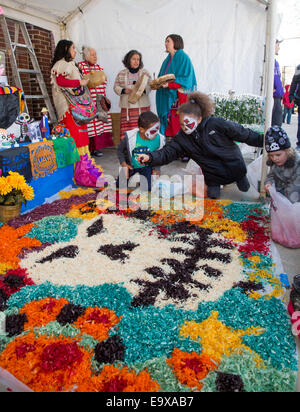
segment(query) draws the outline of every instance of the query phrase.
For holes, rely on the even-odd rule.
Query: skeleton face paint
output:
[[[184,124],[185,128],[184,132],[188,135],[192,134],[197,128],[198,127],[198,123],[196,119],[192,117],[188,116],[184,116]]]
[[[160,124],[159,122],[157,123],[146,131],[145,134],[146,138],[150,140],[154,140],[156,137],[160,129]]]

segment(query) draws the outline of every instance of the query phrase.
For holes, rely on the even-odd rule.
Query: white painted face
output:
[[[148,140],[154,140],[156,137],[160,129],[160,124],[159,122],[157,123],[146,131],[145,134]]]
[[[134,299],[139,299],[149,287],[150,296],[155,296],[152,305],[159,307],[164,307],[172,304],[184,309],[197,310],[200,301],[214,301],[223,296],[224,292],[232,288],[235,283],[239,282],[242,271],[237,250],[230,250],[220,247],[226,241],[221,235],[211,234],[204,235],[208,250],[194,262],[194,257],[199,235],[194,232],[174,235],[170,238],[163,238],[150,226],[145,226],[145,222],[112,214],[104,214],[92,220],[84,220],[78,227],[78,234],[68,242],[51,245],[40,251],[34,251],[21,260],[20,265],[28,270],[33,281],[38,285],[48,281],[59,286],[75,286],[79,285],[94,286],[110,283],[121,285],[127,289]],[[102,219],[100,232],[88,237],[89,230]],[[194,265],[194,271],[187,275],[186,264],[189,269]],[[59,258],[53,258],[53,254],[61,253]],[[63,250],[70,248],[72,256]],[[174,290],[174,281],[177,285]]]
[[[198,125],[197,119],[196,119],[193,117],[186,115],[184,117],[184,132],[188,135],[192,134],[192,133],[197,129]]]

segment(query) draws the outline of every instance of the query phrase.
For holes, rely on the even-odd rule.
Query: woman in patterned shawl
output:
[[[93,120],[87,125],[88,129],[89,139],[90,144],[89,145],[90,151],[93,156],[99,157],[103,156],[101,149],[108,147],[113,147],[114,145],[112,137],[112,120],[111,115],[107,112],[107,124],[97,118]],[[83,47],[83,54],[84,62],[79,63],[79,67],[84,75],[99,71],[104,72],[103,68],[97,63],[98,59],[96,50],[92,48],[87,47]],[[96,103],[97,95],[101,95],[106,96],[107,80],[103,84],[94,88],[90,88],[90,92],[95,103]]]
[[[150,111],[150,104],[149,95],[151,91],[150,85],[151,81],[151,77],[148,71],[144,69],[141,53],[135,50],[132,50],[127,53],[123,61],[125,68],[117,76],[115,81],[114,90],[117,95],[120,96],[121,118],[121,141],[124,137],[124,133],[138,127],[138,120],[140,115],[144,112]],[[135,104],[131,104],[129,101],[129,97],[135,85],[138,81],[144,75],[149,78],[147,86],[143,94]]]
[[[80,155],[83,155],[88,152],[88,148],[89,140],[86,125],[80,125],[76,124],[71,112],[69,104],[65,96],[63,91],[66,90],[75,95],[76,91],[82,90],[88,84],[88,80],[83,79],[79,70],[74,61],[76,55],[76,51],[73,42],[68,40],[61,40],[57,45],[55,50],[54,57],[51,68],[51,79],[53,98],[59,122],[61,123],[70,131],[71,135],[74,139]]]

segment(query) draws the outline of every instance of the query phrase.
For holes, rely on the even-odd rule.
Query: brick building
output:
[[[47,87],[48,92],[51,98],[50,69],[51,63],[55,46],[54,39],[52,32],[30,24],[26,24],[42,73]],[[21,73],[20,75],[25,95],[42,95],[35,75],[26,73]],[[33,69],[28,50],[21,48],[17,48],[16,52],[16,56],[18,68],[25,69]],[[35,99],[36,100],[27,100],[28,109],[30,116],[36,120],[41,118],[41,110],[45,105],[44,101]],[[14,85],[8,52],[7,52],[1,27],[0,28],[0,51],[5,52],[6,64],[6,74],[8,78],[9,85]],[[7,19],[8,26],[12,40],[14,39],[15,33],[15,26],[13,20]],[[21,43],[25,43],[20,31],[18,42]]]

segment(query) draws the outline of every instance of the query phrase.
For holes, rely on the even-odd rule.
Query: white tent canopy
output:
[[[0,0],[6,16],[40,26],[53,31],[56,41],[63,37],[72,38],[79,52],[83,44],[95,48],[98,54],[100,65],[105,69],[109,83],[107,93],[112,102],[112,112],[118,112],[118,98],[113,91],[113,86],[116,75],[123,68],[122,59],[129,50],[136,49],[142,52],[146,69],[152,74],[157,74],[165,57],[164,41],[168,34],[175,33],[182,35],[185,41],[185,50],[194,63],[199,91],[226,93],[233,88],[239,94],[262,94],[262,79],[265,79],[263,93],[267,98],[266,110],[267,116],[266,128],[270,125],[273,97],[274,54],[277,0],[211,0],[117,0],[52,0],[48,2],[41,0]],[[152,93],[152,109],[154,110],[154,93]]]
[[[54,23],[59,23],[63,21],[77,9],[83,7],[86,1],[82,0],[64,0],[63,2],[59,0],[53,0],[50,2],[46,2],[43,0],[2,0],[0,5],[12,10],[17,10],[21,12],[25,15],[29,15],[37,17],[46,21],[51,21]]]
[[[108,94],[113,104],[113,112],[118,111],[118,98],[112,90],[115,77],[122,68],[122,60],[126,52],[132,49],[136,49],[142,52],[145,66],[151,74],[158,74],[162,62],[165,57],[164,42],[167,35],[171,33],[181,34],[185,41],[185,48],[195,67],[199,89],[205,92],[215,92],[226,93],[232,88],[238,93],[247,93],[260,94],[264,67],[264,49],[266,34],[266,2],[262,0],[226,0],[225,5],[223,0],[145,0],[55,0],[48,2],[41,0],[0,0],[7,17],[14,17],[53,30],[57,42],[62,37],[71,38],[80,52],[82,45],[89,45],[97,50],[100,64],[104,68],[109,80]],[[62,34],[63,27],[67,30]]]

